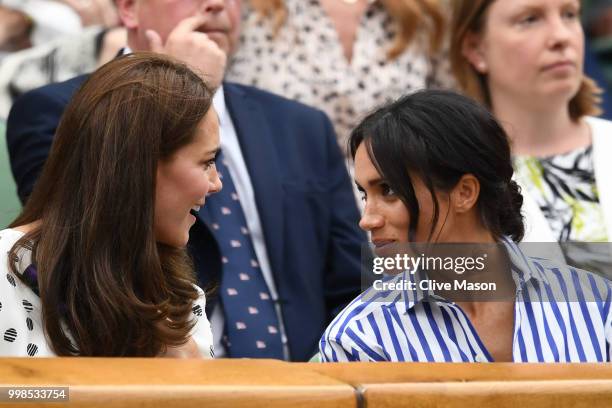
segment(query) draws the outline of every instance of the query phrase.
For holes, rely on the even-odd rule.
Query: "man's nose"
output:
[[[200,10],[204,13],[215,13],[220,11],[224,9],[226,0],[202,0]]]

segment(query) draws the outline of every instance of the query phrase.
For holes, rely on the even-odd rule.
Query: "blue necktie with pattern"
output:
[[[228,357],[274,358],[283,360],[283,351],[278,318],[272,298],[259,265],[243,211],[233,182],[224,160],[225,159],[221,151],[216,160],[216,167],[223,184],[222,190],[209,198],[200,213],[203,219],[207,222],[217,241],[222,255],[222,275],[220,297],[224,310],[226,343]]]

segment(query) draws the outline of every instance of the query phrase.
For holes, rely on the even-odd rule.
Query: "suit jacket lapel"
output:
[[[224,83],[224,90],[227,108],[234,125],[253,188],[257,207],[261,222],[268,255],[277,287],[284,267],[283,262],[283,191],[279,166],[271,130],[259,105],[249,97],[248,93],[235,85]]]

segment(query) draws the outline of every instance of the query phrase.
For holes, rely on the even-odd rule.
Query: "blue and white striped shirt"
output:
[[[432,291],[410,290],[377,290],[372,287],[365,291],[342,311],[327,328],[320,342],[320,352],[323,361],[402,361],[425,362],[489,362],[493,360],[464,312],[455,304],[435,295]],[[503,242],[510,257],[512,272],[517,287],[514,313],[513,362],[610,362],[612,353],[612,283],[605,278],[564,265],[556,265],[546,259],[528,258],[515,243],[504,237]],[[390,281],[409,280],[413,281],[419,277],[405,272],[393,277]]]

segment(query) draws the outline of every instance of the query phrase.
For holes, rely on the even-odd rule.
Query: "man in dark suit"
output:
[[[317,351],[317,341],[332,317],[360,292],[360,253],[365,237],[357,228],[358,212],[347,172],[330,122],[323,112],[251,87],[223,83],[215,95],[214,106],[220,118],[222,157],[216,163],[223,177],[224,191],[207,199],[190,234],[189,246],[201,284],[205,287],[216,286],[217,296],[208,298],[207,311],[213,327],[217,354],[232,357],[266,357],[305,361]],[[130,50],[150,50],[171,55],[186,62],[214,85],[220,81],[227,56],[231,56],[238,41],[239,9],[238,0],[196,0],[172,2],[165,0],[117,0],[118,9],[127,31]],[[74,92],[86,78],[78,78],[34,90],[16,101],[9,116],[7,138],[12,168],[22,201],[27,198],[46,158],[62,112]],[[240,236],[230,236],[236,230]]]

